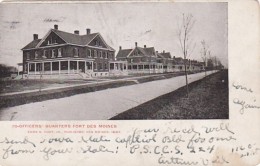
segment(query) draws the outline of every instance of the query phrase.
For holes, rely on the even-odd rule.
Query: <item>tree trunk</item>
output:
[[[186,67],[186,62],[184,61],[185,72],[186,82],[186,88],[187,98],[189,98],[189,92],[188,83],[188,79]],[[185,59],[186,61],[186,58]]]

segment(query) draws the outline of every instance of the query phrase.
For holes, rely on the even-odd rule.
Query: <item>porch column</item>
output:
[[[44,62],[42,62],[42,71],[44,74]]]
[[[62,62],[58,61],[59,63],[59,75],[60,75],[61,63]]]
[[[86,74],[87,66],[87,61],[85,61],[85,72]]]
[[[30,63],[28,61],[28,66],[27,71],[28,69],[28,76],[29,74]]]
[[[68,75],[70,72],[70,60],[68,60]]]
[[[19,66],[18,64],[18,69],[17,74],[19,77]]]
[[[93,61],[92,60],[91,65],[92,73],[94,70]]]
[[[36,64],[38,63],[34,63],[35,74],[36,76]]]
[[[77,73],[79,73],[79,61],[77,61]]]
[[[144,63],[143,65],[143,71],[144,69]]]
[[[52,62],[50,62],[50,70],[52,76]]]

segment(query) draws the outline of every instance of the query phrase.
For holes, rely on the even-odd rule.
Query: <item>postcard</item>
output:
[[[217,165],[254,166],[260,164],[260,77],[260,24],[259,5],[257,1],[240,0],[236,1],[33,1],[4,1],[0,3],[0,162],[0,166],[55,165],[70,166],[93,165],[123,166],[143,165],[147,166],[168,165],[191,165],[204,166]]]

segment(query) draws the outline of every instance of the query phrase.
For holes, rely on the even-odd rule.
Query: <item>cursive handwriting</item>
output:
[[[168,164],[166,165],[170,164],[185,165],[197,165],[200,163],[197,161],[191,161],[185,160],[181,158],[175,157],[168,157],[168,158],[163,155],[158,159],[158,163],[161,164]]]
[[[22,141],[20,141],[9,139],[6,137],[5,138],[2,142],[1,140],[0,143],[5,144],[29,144],[33,146],[34,147],[36,147],[35,142],[34,144],[31,140],[30,142],[26,136]]]
[[[205,129],[205,133],[218,132],[227,130],[225,131],[228,131],[230,133],[234,134],[234,132],[229,129],[229,124],[228,123],[224,124],[226,123],[219,123],[221,124],[217,127],[211,127],[203,126],[201,127]]]
[[[239,98],[235,98],[234,100],[233,98],[233,103],[241,106],[241,109],[238,111],[242,114],[244,114],[244,111],[247,109],[260,109],[260,106],[254,105],[255,104],[250,104],[246,103],[246,101],[238,99]],[[256,100],[253,101],[256,102]]]
[[[88,138],[87,139],[82,136],[81,139],[80,143],[82,140],[82,142],[87,143],[93,142],[97,143],[102,142],[110,142],[110,139],[108,139],[104,136],[100,135],[102,136],[97,137],[93,136],[91,136]]]
[[[244,90],[244,91],[248,92],[253,93],[253,90],[251,88],[247,88],[247,87],[241,85],[237,85],[234,83],[231,85],[236,89]]]
[[[53,156],[57,154],[59,154],[72,153],[73,148],[62,148],[58,149],[50,148],[45,147],[42,151],[41,149],[40,152],[44,153],[43,159],[44,158],[45,160],[49,160],[49,156],[51,155]]]
[[[86,148],[81,147],[82,153],[89,153],[87,152],[92,153],[100,153],[101,152],[106,153],[104,152],[114,153],[114,151],[112,150],[110,150],[103,145],[101,145],[97,148],[95,148],[91,146],[84,147]]]
[[[45,22],[63,22],[65,19],[65,17],[61,17],[59,18],[46,18],[42,21]]]
[[[137,129],[135,129],[133,133],[129,135],[125,138],[123,138],[117,137],[115,141],[118,143],[124,143],[127,149],[128,145],[130,145],[136,143],[145,143],[156,142],[156,138],[157,134],[153,134],[152,136],[148,137],[146,136],[148,135],[141,135],[137,133]]]
[[[6,159],[10,156],[8,155],[16,155],[20,154],[29,153],[31,154],[34,153],[34,150],[24,149],[16,149],[18,150],[13,149],[13,145],[11,145],[7,148],[2,150],[4,151],[2,158],[5,159]]]

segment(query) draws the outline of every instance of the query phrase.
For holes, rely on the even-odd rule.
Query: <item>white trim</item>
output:
[[[46,39],[50,34],[52,32],[53,32],[58,36],[66,43],[67,43],[65,40],[56,33],[52,30],[54,29],[50,29],[48,32],[41,40],[36,46],[35,48],[39,48],[39,47]]]
[[[86,47],[98,49],[111,51],[115,51],[113,50],[108,48],[98,47],[87,45],[82,47]],[[80,46],[82,45],[77,45]],[[73,45],[72,43],[71,45]]]
[[[126,57],[129,57],[131,53],[135,50],[135,48],[131,50]]]
[[[84,61],[91,61],[89,62],[96,60],[94,59],[90,59],[82,58],[78,58],[74,57],[76,58],[69,57],[67,58],[62,58],[48,59],[42,59],[34,60],[26,61],[26,63],[32,63],[47,62],[62,61],[68,61],[66,60],[74,61],[75,59],[75,61],[79,60]]]
[[[67,44],[62,44],[52,45],[40,47],[35,48],[37,47],[33,48],[27,49],[21,49],[24,51],[32,50],[39,49],[49,48],[63,46],[68,45],[70,44],[65,43]]]
[[[105,41],[103,38],[100,33],[98,33],[92,38],[92,40],[89,41],[86,45],[89,46],[90,43],[91,43],[96,37],[99,36],[104,44],[105,44],[106,47],[108,47],[106,48],[107,49],[111,50],[111,51],[116,51],[111,47]],[[96,48],[100,48],[100,47],[96,47]],[[92,46],[91,47],[92,47]],[[101,48],[102,48],[102,47]]]

